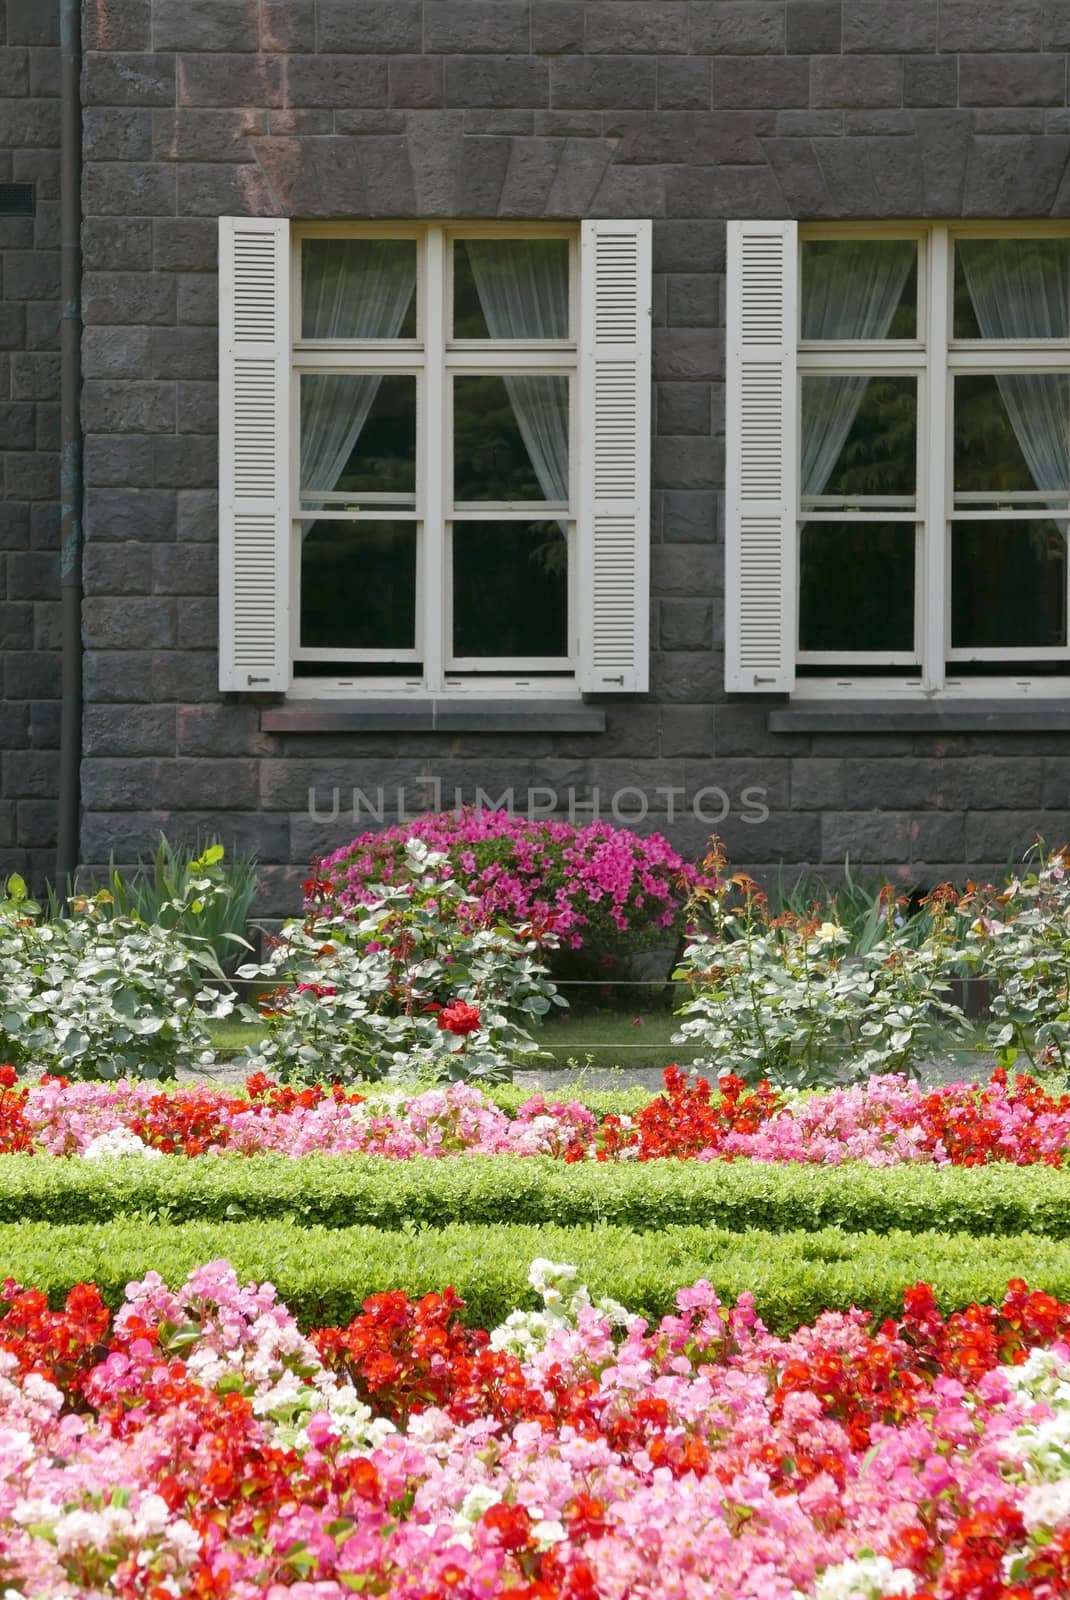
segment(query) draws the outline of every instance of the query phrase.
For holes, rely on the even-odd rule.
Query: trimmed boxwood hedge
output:
[[[243,1280],[271,1281],[304,1326],[348,1321],[372,1291],[403,1288],[413,1295],[453,1285],[467,1303],[466,1318],[476,1325],[495,1326],[515,1306],[535,1303],[525,1280],[529,1262],[538,1255],[574,1263],[595,1294],[608,1294],[649,1318],[670,1309],[678,1287],[707,1277],[727,1302],[749,1289],[769,1326],[782,1331],[814,1319],[822,1309],[860,1305],[881,1318],[901,1310],[903,1289],[920,1279],[931,1283],[944,1310],[1001,1298],[1010,1278],[1023,1277],[1033,1286],[1070,1299],[1070,1243],[1029,1234],[979,1239],[964,1234],[847,1232],[837,1229],[783,1233],[678,1227],[638,1234],[628,1229],[450,1225],[441,1229],[406,1230],[303,1228],[294,1223],[154,1223],[132,1217],[98,1225],[24,1224],[6,1227],[0,1252],[0,1276],[47,1291],[55,1304],[75,1282],[93,1280],[113,1307],[122,1300],[126,1283],[153,1270],[175,1285],[196,1265],[226,1256]]]
[[[377,1156],[261,1156],[95,1162],[37,1156],[0,1157],[0,1222],[100,1222],[134,1212],[164,1221],[286,1220],[331,1228],[498,1222],[578,1226],[608,1223],[646,1233],[677,1225],[814,1231],[831,1225],[862,1232],[941,1230],[983,1236],[1029,1233],[1070,1238],[1070,1170],[1000,1164],[979,1168],[911,1166],[877,1169],[858,1163],[827,1167],[749,1162],[564,1163],[548,1158],[509,1157],[392,1161]]]

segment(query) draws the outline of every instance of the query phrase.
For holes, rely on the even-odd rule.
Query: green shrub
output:
[[[210,942],[189,929],[231,892],[219,866],[222,846],[207,851],[187,877],[181,895],[159,909],[174,925],[144,922],[135,914],[116,914],[109,890],[72,898],[69,915],[46,920],[17,875],[8,880],[6,899],[0,901],[0,1060],[32,1063],[72,1078],[173,1077],[177,1070],[212,1060],[208,1022],[228,1015],[234,1004]],[[210,989],[211,979],[225,986]]]
[[[610,1224],[645,1235],[678,1226],[817,1232],[831,1225],[857,1233],[944,1231],[991,1238],[1023,1233],[1070,1239],[1070,1171],[1000,1164],[979,1168],[902,1167],[878,1170],[860,1163],[829,1167],[737,1162],[567,1165],[549,1158],[416,1159],[400,1162],[373,1156],[265,1156],[93,1162],[43,1156],[0,1157],[0,1222],[103,1222],[121,1212],[170,1221],[280,1221],[342,1229],[361,1224],[388,1230],[410,1226],[442,1228],[454,1222],[485,1226],[504,1218],[515,1224],[581,1227]]]
[[[389,1232],[360,1228],[338,1231],[302,1228],[293,1223],[147,1223],[141,1218],[118,1218],[102,1226],[25,1223],[4,1230],[0,1277],[45,1290],[55,1305],[75,1282],[95,1280],[110,1305],[121,1304],[127,1284],[153,1270],[176,1285],[198,1264],[226,1256],[242,1280],[270,1281],[304,1326],[349,1321],[370,1293],[399,1288],[413,1296],[452,1285],[466,1302],[466,1319],[493,1328],[515,1307],[534,1306],[526,1269],[536,1256],[572,1262],[595,1295],[608,1295],[650,1319],[669,1311],[679,1288],[706,1277],[728,1303],[749,1290],[768,1325],[781,1332],[813,1320],[824,1308],[864,1307],[880,1319],[901,1310],[903,1289],[920,1280],[931,1283],[945,1313],[975,1301],[998,1301],[1013,1276],[1065,1299],[1070,1298],[1070,1243],[1025,1234],[983,1239],[938,1233],[850,1234],[832,1228],[809,1234],[686,1228],[637,1235],[626,1229],[451,1225],[441,1230]]]

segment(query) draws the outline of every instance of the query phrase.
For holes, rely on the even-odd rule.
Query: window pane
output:
[[[1000,648],[1058,646],[1066,644],[1066,524],[1048,520],[963,522],[952,524],[952,648]]]
[[[913,651],[914,643],[915,525],[904,523],[823,523],[810,520],[801,527],[799,649],[806,651],[844,651],[862,654],[875,651]]]
[[[414,522],[363,522],[323,520],[302,524],[300,644],[306,648],[363,649],[412,649],[415,645],[417,526]]]
[[[917,242],[910,240],[814,240],[802,241],[802,293],[801,330],[804,340],[857,340],[912,339],[917,338]]]
[[[955,245],[953,336],[957,339],[1045,339],[1068,338],[1070,326],[1070,239],[1041,238],[961,239]]]
[[[416,281],[417,253],[415,240],[310,238],[301,242],[302,337],[320,339],[387,339],[416,337]]]
[[[304,374],[301,378],[301,490],[306,499],[337,491],[356,496],[366,494],[371,502],[414,506],[416,471],[416,379],[414,375],[346,374]]]
[[[569,503],[568,379],[563,376],[520,374],[505,376],[456,377],[454,381],[454,499],[456,503],[488,501]]]
[[[1065,496],[1070,490],[1070,374],[1017,374],[966,374],[955,378],[954,457],[954,485],[956,493],[985,493],[996,496],[1039,492]]]
[[[803,377],[801,385],[802,418],[800,476],[803,497],[830,495],[862,498],[869,496],[914,497],[916,486],[917,420],[917,382],[913,377],[870,377],[862,376]]]
[[[567,339],[569,335],[569,244],[565,239],[484,239],[455,241],[453,253],[453,337],[460,339]]]
[[[458,522],[453,527],[453,644],[456,657],[557,658],[568,655],[567,536],[558,523]]]

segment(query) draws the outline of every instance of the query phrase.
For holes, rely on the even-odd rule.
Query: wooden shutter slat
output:
[[[287,220],[221,217],[219,234],[220,310],[220,688],[226,691],[286,690],[289,686],[290,415],[289,326],[290,245]]]
[[[581,229],[582,316],[580,374],[580,608],[581,612],[580,687],[586,692],[643,692],[648,686],[649,616],[649,555],[651,228],[649,221],[589,221]]]
[[[797,227],[793,222],[729,222],[727,241],[726,471],[726,689],[737,692],[791,691],[795,683],[796,545],[796,432]]]

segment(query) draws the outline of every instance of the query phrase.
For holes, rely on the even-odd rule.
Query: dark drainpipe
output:
[[[56,884],[61,893],[79,865],[81,733],[82,713],[82,640],[81,636],[83,456],[81,417],[81,195],[82,129],[80,89],[81,47],[81,0],[58,0],[60,25],[61,163],[61,369],[60,560],[62,667]]]

